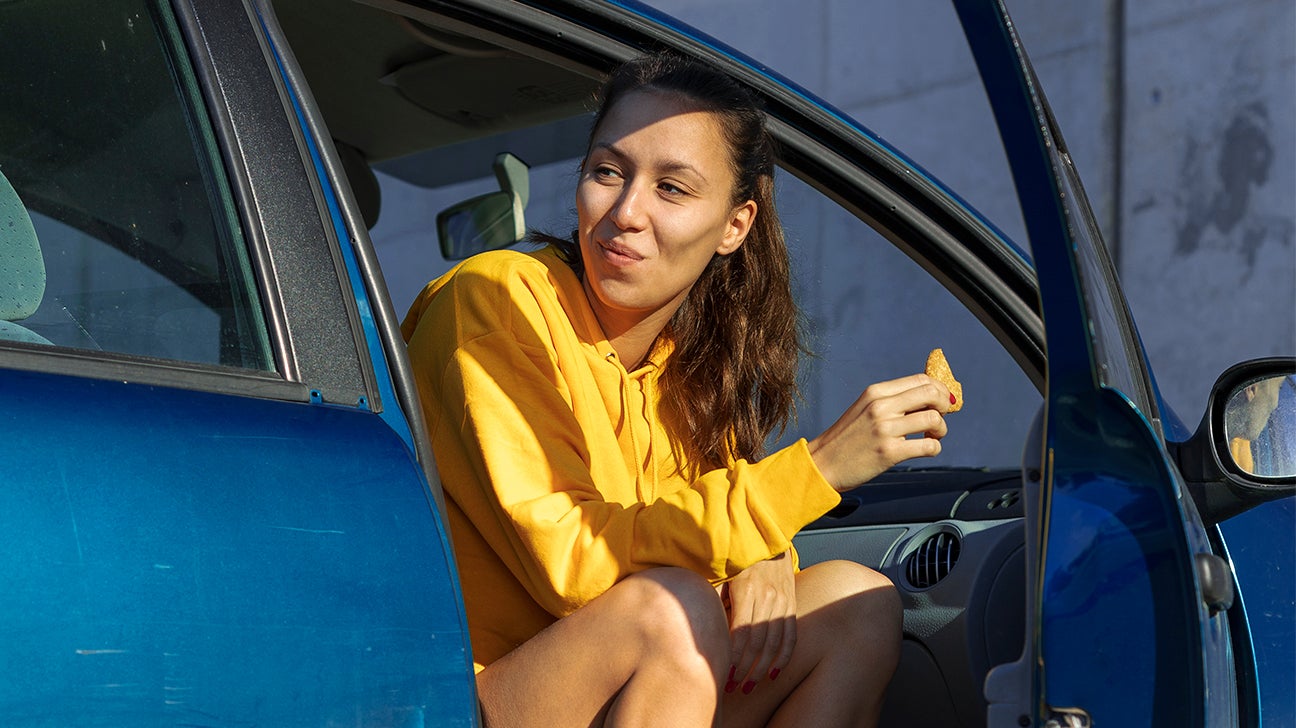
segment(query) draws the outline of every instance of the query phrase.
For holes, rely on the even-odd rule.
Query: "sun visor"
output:
[[[404,98],[437,116],[458,125],[484,134],[515,127],[568,117],[583,110],[592,99],[596,88],[594,81],[534,60],[511,56],[483,58],[444,55],[405,65],[385,77],[383,82],[396,88]]]

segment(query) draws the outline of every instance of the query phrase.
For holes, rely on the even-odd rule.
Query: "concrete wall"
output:
[[[1069,145],[1112,251],[1164,395],[1191,428],[1200,419],[1210,385],[1226,367],[1245,358],[1296,353],[1296,0],[1077,0],[1071,1],[1009,0],[1008,4]],[[953,187],[1019,242],[1025,240],[1011,185],[961,32],[946,0],[916,0],[879,6],[850,0],[650,0],[652,4],[769,65],[859,119]]]

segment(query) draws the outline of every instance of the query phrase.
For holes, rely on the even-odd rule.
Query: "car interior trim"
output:
[[[345,175],[330,178],[326,158],[332,156],[334,171],[341,169],[331,145],[319,143],[330,138],[314,106],[299,69],[290,55],[285,57],[280,48],[289,48],[271,15],[264,15],[258,10],[249,8],[261,31],[257,37],[277,73],[275,77],[280,81],[279,90],[296,123],[291,126],[300,146],[308,172],[306,176],[316,200],[324,230],[329,239],[328,251],[332,254],[339,282],[345,294],[342,301],[347,312],[356,346],[368,350],[371,355],[359,357],[359,367],[368,395],[364,404],[373,412],[383,412],[383,392],[375,372],[374,357],[385,366],[383,349],[376,340],[370,341],[368,332],[373,321],[366,291],[363,310],[357,287],[364,287],[354,255],[351,233],[346,226],[340,194],[332,179],[346,179]],[[396,426],[397,430],[408,436],[407,428]],[[390,425],[400,418],[389,418]]]

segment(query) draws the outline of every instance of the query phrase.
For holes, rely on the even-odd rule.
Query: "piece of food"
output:
[[[925,373],[929,376],[945,384],[953,396],[954,400],[949,411],[956,412],[962,409],[964,400],[961,383],[954,378],[949,364],[940,348],[931,350],[926,362]]]

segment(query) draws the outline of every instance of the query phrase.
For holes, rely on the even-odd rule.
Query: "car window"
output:
[[[780,170],[776,178],[777,201],[792,257],[795,291],[812,355],[804,360],[801,375],[803,402],[782,440],[816,436],[832,424],[869,384],[921,372],[931,348],[942,348],[964,388],[966,407],[949,420],[951,432],[937,461],[911,464],[944,467],[1016,466],[1020,463],[1022,443],[1042,397],[1014,359],[966,307],[917,264],[866,223],[790,173]],[[457,202],[499,188],[490,172],[491,154],[464,158],[449,154],[422,162],[443,169],[457,165],[481,170],[476,180],[438,187],[424,187],[390,172],[412,169],[408,161],[378,166],[384,208],[371,234],[397,311],[403,313],[425,283],[454,265],[440,258],[435,237],[435,213]],[[578,156],[531,169],[531,198],[526,210],[527,227],[563,236],[574,229],[574,197]],[[528,149],[514,147],[509,150],[526,160]]]
[[[831,425],[869,384],[922,372],[931,349],[941,347],[964,391],[965,407],[948,418],[950,434],[942,443],[942,454],[932,461],[915,461],[908,465],[947,467],[1015,466],[1020,463],[1026,432],[1043,398],[1015,360],[969,310],[920,266],[860,219],[791,174],[778,175],[777,202],[788,237],[797,297],[813,355],[804,361],[802,379],[804,402],[790,436],[814,437]]]
[[[5,330],[23,333],[0,338],[50,346],[256,370],[273,370],[274,363],[249,258],[211,129],[167,4],[132,0],[102,0],[71,12],[57,3],[0,3],[0,25],[7,30],[0,48],[0,84],[6,98],[0,106],[0,169],[35,233],[33,244],[43,265],[18,273],[0,269],[0,285],[30,291],[30,302],[10,312]]]

